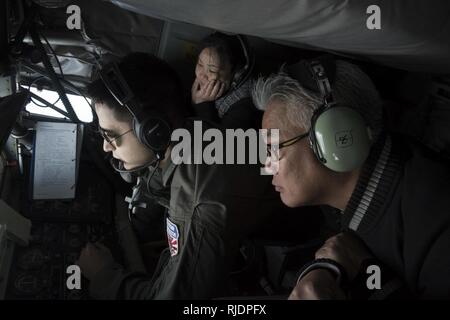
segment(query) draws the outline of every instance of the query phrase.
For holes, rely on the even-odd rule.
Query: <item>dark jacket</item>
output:
[[[174,164],[170,160],[150,184],[153,188],[151,193],[159,204],[167,208],[166,224],[168,243],[168,248],[163,253],[153,276],[126,271],[122,266],[115,264],[107,266],[92,279],[90,285],[90,293],[94,298],[111,299],[206,299],[226,294],[226,286],[231,264],[238,251],[240,241],[255,230],[272,213],[283,207],[271,184],[271,176],[261,176],[259,165],[234,165]]]
[[[435,157],[431,151],[414,144],[410,144],[401,137],[388,137],[379,140],[374,146],[368,159],[362,169],[360,177],[343,216],[343,226],[355,231],[381,263],[382,268],[381,277],[383,285],[381,290],[366,292],[367,296],[372,298],[401,297],[407,292],[414,297],[425,298],[450,298],[450,164]]]
[[[219,125],[220,127],[233,129],[240,128],[244,129],[253,128],[257,128],[261,127],[262,113],[257,110],[252,101],[251,96],[240,100],[231,105],[227,112],[226,112],[222,118],[219,117],[214,101],[201,103],[193,105],[195,115],[199,117],[213,122]]]

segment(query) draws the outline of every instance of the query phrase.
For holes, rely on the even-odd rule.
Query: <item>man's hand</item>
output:
[[[315,257],[316,259],[323,258],[331,259],[341,264],[346,271],[350,282],[355,278],[360,268],[362,261],[367,258],[371,258],[372,256],[362,241],[355,236],[349,233],[341,233],[327,240],[323,246],[316,252]]]
[[[209,82],[205,85],[201,85],[199,80],[196,78],[191,89],[192,101],[195,105],[203,102],[214,101],[220,97],[223,93],[227,84],[216,80]]]
[[[109,264],[113,263],[114,259],[109,249],[103,245],[97,242],[96,244],[88,243],[82,250],[79,258],[76,263],[81,269],[83,275],[90,280],[103,268]]]
[[[291,300],[338,300],[346,298],[344,293],[338,285],[335,278],[328,270],[322,269],[315,269],[306,274],[300,281],[293,290],[290,295],[288,299]]]

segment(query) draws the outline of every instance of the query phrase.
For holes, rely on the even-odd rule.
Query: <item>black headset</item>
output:
[[[120,71],[119,66],[114,62],[106,65],[100,70],[99,75],[104,85],[119,104],[127,109],[131,114],[133,118],[133,131],[140,142],[153,151],[158,161],[164,159],[165,153],[170,144],[171,138],[172,128],[169,121],[165,115],[155,110],[151,111],[143,109],[143,105],[134,94]]]
[[[255,61],[253,54],[251,51],[246,37],[242,35],[237,34],[236,36],[239,41],[244,57],[244,66],[236,66],[239,67],[235,71],[230,85],[230,89],[233,90],[239,88],[250,77],[254,67]]]

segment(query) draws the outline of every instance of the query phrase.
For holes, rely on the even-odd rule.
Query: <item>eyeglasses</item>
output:
[[[98,131],[98,132],[102,137],[105,140],[112,146],[115,147],[113,144],[113,142],[114,142],[121,137],[130,132],[134,130],[132,129],[131,129],[117,136],[113,137],[109,137],[107,133],[101,128],[99,126]]]
[[[278,144],[278,151],[283,148],[293,145],[309,135],[309,131],[305,133],[292,138]],[[267,144],[267,155],[271,160],[278,161],[282,158],[279,157],[279,152],[274,152],[273,154],[272,150],[275,149],[273,144]]]

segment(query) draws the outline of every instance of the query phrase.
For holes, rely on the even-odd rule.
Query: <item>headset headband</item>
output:
[[[314,78],[320,91],[321,95],[324,100],[326,106],[327,105],[333,103],[332,91],[330,82],[329,81],[325,70],[323,66],[320,61],[316,60],[312,60],[310,64],[310,67]]]
[[[113,62],[106,65],[100,70],[99,75],[103,83],[110,93],[119,104],[127,108],[134,118],[139,119],[142,113],[142,108],[130,87],[128,85],[119,68],[117,64]]]
[[[242,50],[244,55],[245,62],[243,67],[242,68],[246,70],[247,69],[248,69],[251,63],[247,44],[244,39],[241,35],[238,34],[236,35],[241,45]]]
[[[235,70],[235,73],[232,85],[232,88],[235,89],[241,86],[250,76],[254,66],[255,61],[251,55],[248,44],[247,44],[246,40],[243,35],[236,34],[236,36],[239,41],[244,57],[244,65]]]

